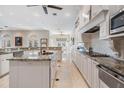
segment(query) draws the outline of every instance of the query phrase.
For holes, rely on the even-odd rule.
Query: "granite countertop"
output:
[[[124,76],[124,62],[120,60],[115,59],[111,57],[92,57],[87,53],[83,52],[79,52],[84,55],[85,55],[90,58],[96,62],[98,62],[98,63],[103,65],[111,69],[120,74]]]
[[[51,61],[52,59],[52,54],[54,54],[50,52],[50,54],[43,55],[38,53],[39,54],[24,54],[20,56],[11,58],[12,59],[7,59],[10,61],[23,61],[21,62],[27,61],[25,62],[32,61]]]
[[[18,50],[14,51],[10,51],[0,52],[0,55],[8,54],[16,52],[24,52],[21,50]]]

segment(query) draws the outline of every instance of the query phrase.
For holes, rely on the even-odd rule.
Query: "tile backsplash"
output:
[[[96,32],[92,34],[91,45],[93,49],[94,52],[96,52],[109,55],[114,56],[115,50],[113,46],[113,45],[112,41],[107,39],[108,40],[100,40],[99,37],[99,32]]]

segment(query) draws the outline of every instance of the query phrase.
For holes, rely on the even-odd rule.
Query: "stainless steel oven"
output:
[[[111,69],[101,64],[97,66],[99,68],[99,72],[100,86],[101,88],[105,88],[109,87],[110,88],[124,88],[124,76],[121,75],[117,73]]]
[[[110,22],[110,34],[122,33],[123,32],[124,34],[124,8],[122,9],[116,13],[116,14],[111,17]]]

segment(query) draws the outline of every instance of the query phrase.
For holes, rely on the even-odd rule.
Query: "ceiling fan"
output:
[[[48,14],[48,9],[46,8],[58,9],[56,10],[60,10],[64,9],[58,6],[52,5],[42,5],[43,11],[44,9],[45,14]],[[41,5],[27,5],[27,7],[32,7],[39,6]]]

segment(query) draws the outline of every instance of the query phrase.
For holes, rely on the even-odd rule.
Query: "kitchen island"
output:
[[[47,88],[52,87],[51,85],[53,84],[51,84],[53,77],[54,73],[52,73],[52,69],[51,66],[56,63],[53,57],[54,54],[50,55],[25,55],[25,54],[20,57],[14,57],[10,59],[9,58],[10,66],[10,76],[9,87],[12,88]]]

